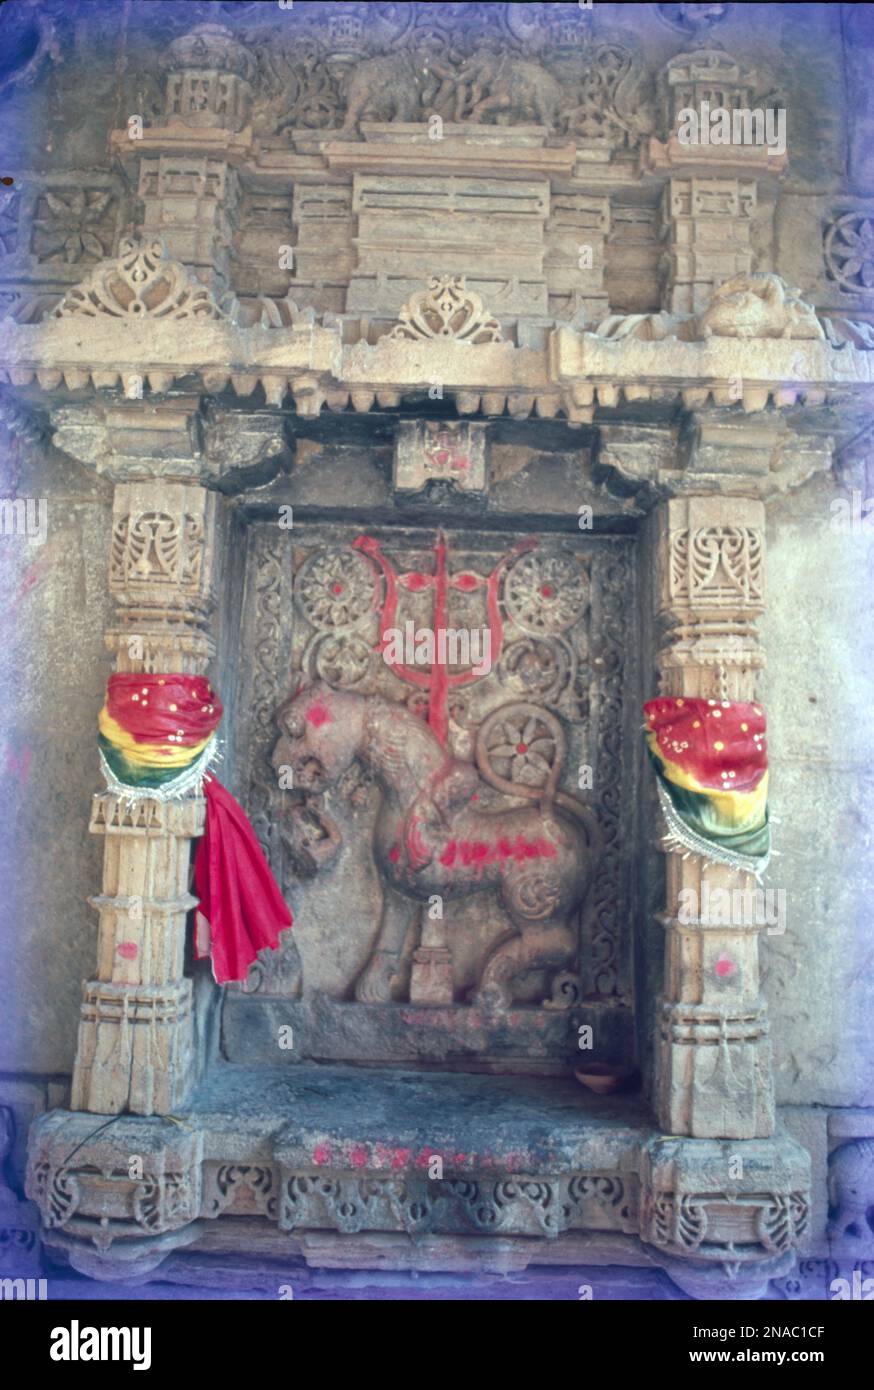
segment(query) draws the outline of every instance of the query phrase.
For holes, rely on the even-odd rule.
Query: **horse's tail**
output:
[[[558,791],[554,797],[554,803],[563,809],[580,823],[586,835],[587,845],[594,861],[599,858],[603,849],[603,834],[597,818],[593,811],[581,801],[569,793]]]

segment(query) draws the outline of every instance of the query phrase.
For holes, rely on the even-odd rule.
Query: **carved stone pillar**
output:
[[[210,471],[242,465],[281,445],[281,422],[245,420],[235,434],[223,416],[202,417],[196,397],[169,402],[112,404],[104,408],[63,407],[56,414],[56,443],[116,479],[108,584],[117,604],[117,619],[105,637],[119,671],[205,673],[215,649],[206,625],[212,608],[220,498],[204,485]],[[132,805],[105,791],[94,796],[90,830],[105,837],[102,892],[91,900],[99,915],[96,975],[85,984],[72,1091],[72,1109],[104,1113],[166,1114],[183,1106],[194,1078],[192,987],[184,972],[186,918],[196,901],[188,891],[191,841],[204,832],[204,799],[192,796],[172,802],[147,799]]]
[[[107,1113],[129,1110],[142,1114],[165,1113],[186,1102],[193,1077],[193,1031],[191,982],[183,974],[186,916],[196,901],[188,891],[190,841],[203,832],[204,801],[196,796],[173,803],[148,800],[129,805],[107,792],[94,797],[90,830],[105,837],[103,892],[90,901],[99,912],[97,977],[85,985],[72,1092],[72,1108]],[[116,485],[110,565],[110,588],[119,606],[118,623],[106,636],[120,671],[204,673],[213,647],[202,628],[211,603],[211,579],[217,497],[199,485],[154,480]]]
[[[668,911],[662,919],[668,934],[661,1022],[658,1110],[665,1133],[710,1138],[761,1138],[773,1134],[774,1106],[766,1012],[760,997],[756,914],[741,914],[723,926],[721,914],[708,915],[700,906],[717,889],[748,891],[756,885],[749,874],[671,852],[667,864]],[[705,698],[717,701],[754,701],[756,673],[763,663],[755,625],[763,607],[764,506],[761,501],[746,497],[698,496],[672,499],[658,507],[655,520],[659,583],[657,614],[660,631],[658,662],[662,695]],[[678,903],[694,901],[700,905],[694,921],[679,921]]]

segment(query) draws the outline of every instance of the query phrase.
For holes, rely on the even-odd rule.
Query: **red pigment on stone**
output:
[[[306,718],[309,723],[318,728],[327,723],[332,722],[332,717],[330,712],[322,702],[315,702],[310,706],[306,712]]]
[[[514,840],[502,838],[494,842],[460,840],[450,839],[439,858],[439,862],[448,868],[473,866],[480,867],[487,864],[512,860],[523,862],[529,859],[556,857],[556,849],[554,845],[542,837],[529,841],[520,835]]]
[[[350,1163],[355,1168],[363,1168],[367,1166],[369,1156],[367,1147],[363,1145],[354,1145],[350,1151]]]
[[[138,948],[137,944],[131,941],[122,941],[116,948],[117,954],[127,960],[133,960],[137,958],[138,954]]]
[[[716,961],[715,968],[716,973],[721,977],[726,977],[735,973],[736,967],[733,961],[728,957],[723,955]]]
[[[400,845],[394,844],[389,851],[388,856],[391,861],[395,863],[400,859]]]
[[[319,1165],[328,1165],[331,1161],[332,1151],[330,1143],[321,1143],[316,1145],[313,1151],[313,1161]]]

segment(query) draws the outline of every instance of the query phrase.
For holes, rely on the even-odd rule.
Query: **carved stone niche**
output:
[[[297,523],[290,538],[274,527],[251,526],[242,640],[255,653],[250,685],[241,692],[242,707],[252,706],[249,807],[299,924],[277,956],[257,962],[245,987],[228,993],[223,1014],[223,1053],[236,1062],[321,1060],[456,1065],[488,1070],[567,1074],[583,1022],[597,1018],[598,1058],[632,1064],[628,941],[622,928],[630,867],[633,758],[611,732],[633,719],[634,549],[629,537],[570,535],[537,541],[522,530],[493,532],[484,515],[475,533],[457,527],[462,502],[484,508],[488,483],[486,429],[481,423],[400,422],[395,450],[394,495],[404,502],[404,523],[366,533],[355,527]],[[283,1022],[294,1028],[295,1048],[276,1059],[273,1038]]]

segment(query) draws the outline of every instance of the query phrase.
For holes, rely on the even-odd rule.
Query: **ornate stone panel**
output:
[[[417,1055],[513,1056],[524,1070],[529,1046],[535,1070],[569,1055],[569,1009],[630,1002],[628,919],[630,870],[621,793],[633,772],[623,732],[632,718],[633,639],[628,600],[635,581],[628,543],[501,543],[420,529],[363,538],[346,528],[296,527],[291,536],[278,526],[252,528],[245,627],[256,657],[242,701],[252,705],[249,812],[300,923],[281,952],[255,966],[245,993],[228,998],[225,1010],[227,1055],[251,1055],[265,1044],[258,1017],[266,1028],[284,999],[302,999],[295,1017],[302,1030],[302,1048],[342,1057],[362,1046],[387,1059]],[[521,1033],[514,1042],[483,993],[509,928],[499,888],[446,901],[444,918],[428,915],[429,897],[421,892],[422,922],[418,948],[416,920],[399,926],[396,982],[377,980],[389,913],[405,909],[378,871],[382,807],[395,796],[383,754],[355,759],[332,792],[310,794],[301,780],[280,786],[282,724],[272,722],[285,696],[306,685],[323,685],[374,707],[410,721],[410,747],[438,726],[438,702],[458,784],[486,814],[523,816],[527,798],[555,782],[596,811],[601,849],[573,936],[551,968],[534,953],[504,1001]],[[489,632],[490,654],[478,675],[473,659],[448,667],[386,662],[379,636],[396,630],[403,639],[434,620],[435,580],[443,568],[448,580],[447,623],[474,635]],[[428,842],[431,803],[406,797]],[[467,854],[465,837],[440,844],[441,863]],[[530,892],[546,891],[546,879],[532,871]],[[539,1041],[531,1031],[534,1017],[541,1018]],[[615,1042],[618,1022],[603,1024]],[[408,1032],[415,1017],[419,1039]]]

